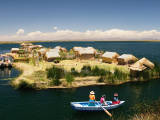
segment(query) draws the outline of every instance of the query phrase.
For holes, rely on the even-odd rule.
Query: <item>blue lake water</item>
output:
[[[16,77],[21,73],[14,68],[10,69],[0,69],[0,120],[31,120],[33,119],[44,120],[48,119],[61,120],[93,120],[109,119],[109,116],[104,112],[87,113],[74,111],[71,107],[70,102],[88,101],[89,92],[93,90],[96,96],[96,100],[99,100],[102,94],[106,94],[106,100],[111,100],[116,91],[119,95],[119,99],[126,101],[122,106],[116,109],[108,111],[118,118],[122,115],[126,116],[134,114],[133,110],[130,108],[134,107],[135,103],[140,102],[144,100],[150,100],[148,101],[157,100],[160,96],[160,92],[159,88],[160,84],[160,79],[156,79],[144,82],[133,82],[121,84],[122,85],[112,86],[105,85],[99,86],[92,86],[82,87],[75,89],[56,89],[34,90],[23,90],[15,89],[8,84],[11,78]],[[97,49],[116,52],[121,55],[122,54],[132,54],[139,58],[145,57],[153,62],[156,60],[160,63],[160,43],[158,42],[45,42],[33,43],[38,45],[38,44],[42,45],[46,47],[52,47],[59,46],[66,47],[68,50],[73,48],[75,46],[79,46],[86,47],[91,46]],[[20,48],[19,44],[0,44],[0,55],[5,53],[10,52],[11,48]]]

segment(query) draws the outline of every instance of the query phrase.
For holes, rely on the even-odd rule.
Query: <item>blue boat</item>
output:
[[[124,105],[122,104],[126,101],[122,101],[118,104],[112,104],[112,101],[107,101],[105,102],[109,105],[107,106],[100,105],[102,104],[99,102],[101,101],[97,101],[96,103],[95,101],[95,106],[88,106],[88,103],[90,102],[71,102],[71,105],[74,110],[79,111],[90,112],[103,111],[103,110],[104,107],[106,109],[107,110],[114,109],[122,105]],[[103,106],[103,108],[102,107],[100,106]]]

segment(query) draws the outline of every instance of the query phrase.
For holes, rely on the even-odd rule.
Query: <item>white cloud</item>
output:
[[[114,29],[113,29],[105,31],[99,30],[92,31],[88,30],[85,32],[74,31],[68,30],[57,30],[56,32],[44,33],[43,33],[39,31],[28,33],[27,35],[21,36],[17,35],[9,36],[0,36],[0,41],[11,40],[63,40],[61,39],[66,40],[64,39],[71,40],[77,39],[81,40],[88,39],[92,39],[97,40],[114,38],[131,39],[138,39],[149,38],[153,38],[155,39],[160,38],[160,32],[156,30],[144,31],[132,31],[126,30]],[[24,30],[20,29],[17,33],[17,34],[24,33]]]
[[[15,34],[24,34],[24,30],[23,29],[19,29],[19,31]]]
[[[55,29],[59,29],[56,27],[52,28]]]

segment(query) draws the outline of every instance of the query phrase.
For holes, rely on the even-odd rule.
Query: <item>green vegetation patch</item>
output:
[[[34,82],[41,81],[48,81],[48,79],[46,77],[47,72],[45,71],[36,71],[30,76],[26,76],[26,78],[30,79],[31,78]]]

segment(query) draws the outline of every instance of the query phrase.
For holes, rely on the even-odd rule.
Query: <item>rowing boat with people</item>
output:
[[[105,108],[107,110],[114,109],[122,105],[124,105],[122,104],[126,101],[120,101],[120,103],[118,104],[112,104],[112,101],[107,101],[105,102],[109,105],[105,106],[101,105],[101,103],[102,102],[99,101],[95,102],[95,106],[88,106],[89,102],[71,102],[71,105],[74,110],[79,111],[90,112],[103,111],[104,109],[102,108]]]

